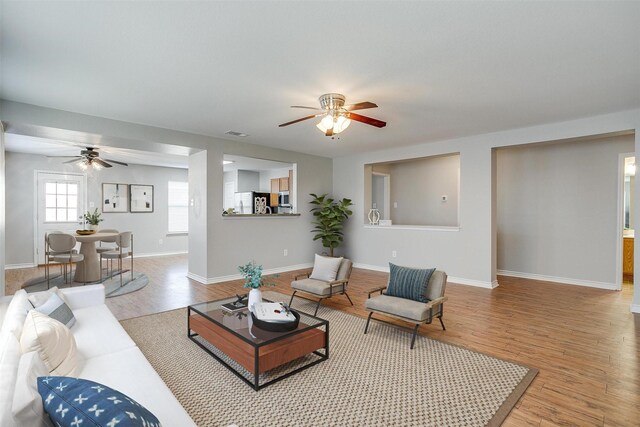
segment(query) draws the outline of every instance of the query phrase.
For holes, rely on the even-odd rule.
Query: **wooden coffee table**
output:
[[[188,306],[188,337],[257,391],[265,387],[326,360],[329,356],[329,321],[298,311],[300,315],[300,322],[297,329],[289,332],[271,332],[260,329],[253,325],[248,311],[229,313],[221,308],[222,304],[236,301],[235,297]],[[307,360],[302,361],[280,375],[271,377],[264,384],[260,384],[260,375],[305,356]]]

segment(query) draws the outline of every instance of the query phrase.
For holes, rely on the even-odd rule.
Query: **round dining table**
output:
[[[74,279],[75,282],[87,283],[99,281],[101,278],[101,265],[99,256],[96,250],[96,242],[106,238],[116,237],[119,233],[109,233],[98,232],[88,235],[83,235],[75,234],[76,240],[81,243],[80,249],[80,253],[84,255],[84,260],[77,264]]]

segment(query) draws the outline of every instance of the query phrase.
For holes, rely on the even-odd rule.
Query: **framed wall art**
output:
[[[130,192],[130,212],[135,213],[153,212],[154,208],[153,185],[144,185],[132,184],[129,186]]]
[[[128,212],[128,184],[108,183],[102,183],[102,212],[107,213]]]

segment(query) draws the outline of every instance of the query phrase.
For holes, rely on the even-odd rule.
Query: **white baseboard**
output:
[[[447,282],[491,289],[492,289],[498,286],[497,280],[490,282],[481,281],[473,279],[468,279],[450,276],[448,276]],[[358,263],[354,263],[354,267],[368,270],[384,272],[389,273],[389,267],[377,266],[368,264]]]
[[[203,284],[213,284],[235,280],[242,279],[242,277],[240,274],[236,274],[224,276],[219,276],[211,278],[205,278],[196,274],[188,273],[187,276],[189,278],[197,281]],[[303,264],[293,265],[263,270],[263,275],[268,275],[277,274],[297,270],[309,268],[313,267],[313,263],[305,263]]]
[[[517,272],[505,270],[498,270],[496,274],[506,276],[522,278],[566,284],[588,287],[611,290],[618,290],[618,286],[614,283],[601,282],[585,280],[551,276],[529,273]]]
[[[356,268],[366,269],[368,270],[384,272],[389,273],[389,267],[385,266],[380,266],[372,265],[361,263],[355,263],[354,261],[353,267]]]
[[[634,313],[640,313],[640,304],[631,304],[630,309],[631,312]]]
[[[489,281],[481,281],[479,280],[462,278],[458,277],[448,276],[447,281],[449,283],[453,283],[471,286],[479,287],[487,289],[493,289],[499,286],[498,282],[497,280]]]
[[[28,268],[32,268],[37,266],[36,264],[32,263],[23,263],[19,264],[8,264],[4,266],[5,270],[17,269]]]
[[[136,258],[157,257],[162,256],[181,255],[188,254],[188,251],[177,251],[175,252],[170,252],[148,253],[134,253],[134,257]]]

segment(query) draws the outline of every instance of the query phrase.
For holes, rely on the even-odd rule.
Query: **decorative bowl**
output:
[[[286,322],[270,322],[257,319],[253,312],[251,312],[252,321],[254,326],[263,330],[274,332],[282,332],[293,331],[298,327],[300,319],[300,315],[296,310],[291,309],[291,313],[294,315],[295,319],[294,321]]]
[[[76,230],[76,233],[79,235],[90,235],[96,233],[96,230]]]

